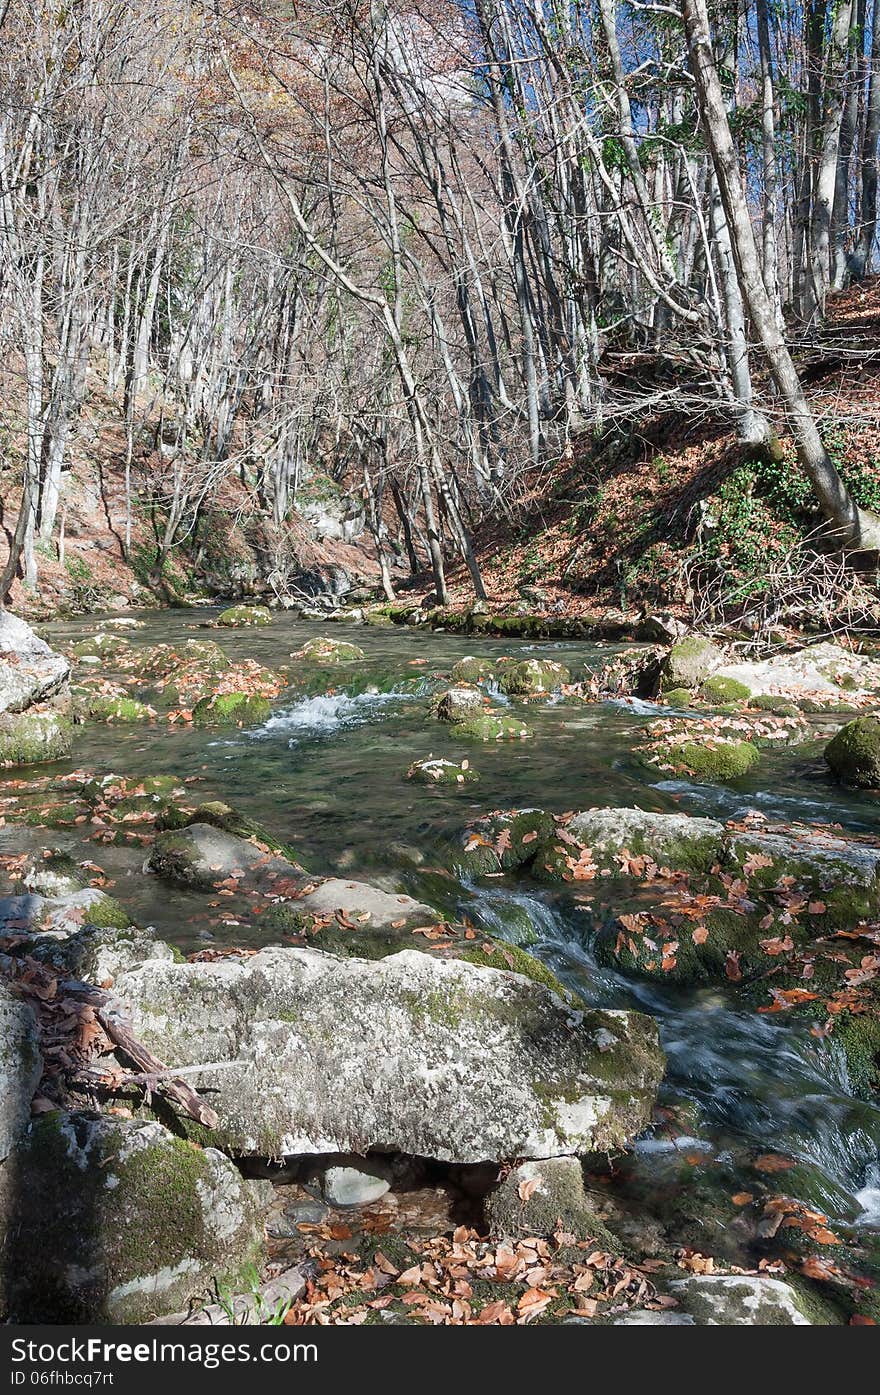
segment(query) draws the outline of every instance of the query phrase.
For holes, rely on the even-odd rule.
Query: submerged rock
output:
[[[127,695],[109,695],[98,692],[86,692],[77,697],[77,714],[79,719],[123,724],[149,721],[156,716],[155,709]]]
[[[272,619],[271,613],[266,607],[258,605],[239,604],[226,609],[217,618],[216,623],[222,626],[238,628],[243,627],[260,627],[270,624]]]
[[[129,1005],[137,1035],[161,1058],[179,1063],[232,1062],[227,1068],[200,1076],[221,1119],[216,1139],[227,1148],[258,1156],[390,1150],[457,1163],[550,1156],[617,1147],[647,1123],[663,1066],[654,1021],[638,1014],[574,1009],[544,987],[516,974],[408,950],[375,962],[295,949],[269,949],[249,958],[187,964],[148,964],[118,979],[115,992]]]
[[[27,1323],[142,1323],[185,1306],[217,1286],[245,1286],[245,1271],[262,1257],[262,1225],[255,1192],[228,1159],[213,1148],[202,1149],[173,1135],[160,1124],[56,1112],[36,1119],[3,1169],[2,1208],[15,1219],[8,1229],[2,1282],[5,1309],[13,1321]]]
[[[480,778],[478,772],[465,760],[461,764],[441,758],[429,757],[414,762],[407,771],[406,778],[417,783],[429,785],[460,785],[477,782]]]
[[[825,748],[824,756],[829,767],[842,783],[859,788],[880,789],[880,718],[873,716],[862,716],[848,723],[835,735]]]

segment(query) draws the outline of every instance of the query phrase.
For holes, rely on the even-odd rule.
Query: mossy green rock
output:
[[[216,624],[223,626],[237,628],[244,627],[262,627],[271,623],[272,616],[268,608],[262,606],[242,604],[227,608],[217,618]]]
[[[0,717],[0,766],[50,762],[64,759],[71,754],[73,734],[72,720],[66,707],[48,707],[43,710],[32,709],[21,713],[3,713]]]
[[[570,672],[564,665],[552,661],[532,658],[530,659],[498,667],[498,675],[499,685],[502,691],[509,696],[528,697],[551,693],[557,691],[565,684],[569,683],[571,678]]]
[[[825,760],[834,774],[842,783],[859,788],[880,789],[880,718],[873,716],[863,716],[845,725],[832,739],[825,748]]]
[[[120,635],[108,633],[99,633],[92,637],[79,642],[73,646],[73,654],[78,657],[96,656],[106,658],[111,658],[129,651],[131,646],[128,640]]]
[[[488,711],[455,724],[451,728],[452,735],[470,740],[485,742],[525,739],[532,737],[533,732],[524,721],[510,713],[498,711]]]
[[[58,1112],[40,1115],[5,1166],[3,1184],[5,1209],[14,1208],[14,1223],[7,1231],[3,1272],[4,1310],[18,1323],[145,1323],[164,1314],[186,1309],[191,1299],[204,1297],[217,1285],[238,1289],[248,1268],[262,1259],[262,1226],[254,1191],[224,1155],[177,1138],[161,1125]]]
[[[669,746],[664,753],[664,763],[677,770],[685,770],[697,779],[723,781],[741,778],[759,761],[760,754],[756,746],[746,741],[719,741],[713,742],[686,741]]]
[[[475,684],[489,682],[495,678],[496,664],[490,660],[472,656],[467,656],[456,663],[451,670],[450,676],[454,682],[471,683]]]
[[[145,722],[149,721],[155,717],[155,713],[150,707],[139,701],[127,696],[108,696],[93,692],[78,699],[77,708],[82,717],[89,720],[123,724]]]
[[[203,697],[195,704],[192,714],[194,724],[198,726],[253,726],[261,724],[267,720],[271,713],[271,704],[266,698],[250,694],[238,693],[226,693]]]
[[[724,661],[725,656],[722,650],[711,641],[701,635],[690,635],[674,644],[670,649],[661,666],[660,682],[661,690],[680,688],[696,688],[703,684]]]
[[[526,1162],[511,1171],[487,1199],[486,1218],[490,1235],[517,1241],[529,1236],[552,1236],[560,1229],[579,1240],[592,1242],[594,1248],[616,1254],[622,1252],[620,1242],[609,1231],[598,1213],[599,1198],[589,1196],[585,1189],[582,1166],[578,1158],[566,1157]]]
[[[477,687],[466,685],[459,685],[443,691],[434,698],[431,705],[433,713],[438,720],[449,723],[460,723],[481,715],[484,709],[485,698],[482,690]]]
[[[701,686],[700,695],[703,700],[717,704],[742,703],[749,699],[751,695],[750,689],[744,684],[733,678],[717,675],[706,680]]]
[[[348,663],[362,660],[366,657],[364,652],[358,645],[328,637],[319,637],[309,641],[291,656],[291,657],[312,662],[326,664]]]

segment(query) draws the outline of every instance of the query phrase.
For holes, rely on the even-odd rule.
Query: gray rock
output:
[[[692,634],[674,643],[663,661],[661,668],[661,685],[663,689],[685,688],[692,689],[700,686],[703,681],[719,670],[726,657],[720,648],[704,636]]]
[[[232,877],[249,880],[274,874],[302,878],[302,870],[282,858],[267,853],[248,840],[207,823],[195,823],[183,828],[158,835],[146,863],[147,868],[171,881],[200,890],[210,890],[219,882]]]
[[[741,1275],[693,1275],[671,1282],[670,1289],[698,1325],[813,1325],[796,1290],[782,1280]]]
[[[151,931],[132,926],[125,928],[90,926],[62,938],[37,935],[27,949],[31,956],[80,980],[100,985],[115,981],[118,974],[131,970],[150,960],[174,961],[174,951]]]
[[[30,1122],[31,1103],[42,1074],[42,1063],[37,1025],[31,1008],[4,980],[0,978],[0,1161],[6,1158]]]
[[[782,654],[762,661],[735,663],[725,662],[716,670],[719,676],[732,678],[744,684],[755,694],[795,695],[818,692],[843,700],[855,694],[880,691],[880,663],[829,642],[821,642],[789,654]]]
[[[486,1219],[491,1233],[513,1239],[529,1236],[550,1236],[559,1228],[581,1239],[593,1241],[598,1248],[619,1250],[619,1243],[608,1230],[597,1212],[597,1199],[590,1197],[584,1187],[583,1169],[577,1157],[557,1157],[527,1162],[512,1170],[487,1200]]]
[[[604,861],[626,850],[633,854],[646,854],[659,864],[677,867],[711,866],[720,854],[724,826],[716,820],[679,814],[657,814],[633,808],[592,809],[576,814],[567,827],[567,831],[592,850],[597,863],[604,866]]]
[[[260,1211],[250,1187],[230,1161],[213,1148],[203,1150],[173,1135],[159,1124],[57,1112],[36,1119],[4,1168],[5,1207],[16,1221],[8,1230],[2,1280],[4,1308],[13,1321],[29,1323],[141,1323],[187,1306],[191,1299],[207,1296],[216,1284],[242,1288],[245,1267],[262,1260],[262,1228]]]
[[[408,923],[415,920],[424,925],[432,924],[438,920],[438,915],[432,908],[403,893],[390,893],[362,882],[333,878],[323,882],[313,891],[297,899],[295,907],[316,916],[334,915],[341,909],[349,919],[368,914],[370,929],[386,928],[404,918]]]
[[[368,1205],[382,1198],[391,1188],[391,1170],[372,1160],[348,1158],[323,1169],[317,1180],[325,1201],[332,1207],[348,1207]]]
[[[464,721],[472,716],[482,713],[484,705],[484,694],[480,689],[473,687],[459,686],[449,689],[440,695],[435,704],[435,715],[439,720],[450,723]]]
[[[21,713],[38,704],[43,703],[66,689],[70,674],[70,664],[65,657],[53,651],[24,621],[7,611],[0,611],[0,713]]]
[[[266,949],[251,958],[202,963],[149,963],[117,979],[115,991],[131,1010],[135,1032],[159,1058],[181,1065],[228,1061],[231,1065],[199,1077],[220,1117],[217,1144],[246,1155],[269,1156],[396,1151],[458,1163],[550,1156],[617,1147],[647,1124],[663,1064],[654,1021],[635,1013],[575,1010],[544,986],[513,973],[407,950],[377,961],[345,959],[308,949]]]
[[[60,896],[45,896],[35,893],[30,893],[0,898],[0,927],[6,931],[64,939],[76,934],[86,925],[126,928],[130,917],[115,899],[99,888],[86,887]]]

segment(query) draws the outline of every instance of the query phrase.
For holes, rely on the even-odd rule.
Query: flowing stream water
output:
[[[626,700],[586,706],[549,702],[528,707],[534,740],[469,746],[426,713],[425,682],[467,654],[553,657],[576,671],[606,661],[615,646],[468,638],[424,630],[311,624],[280,616],[266,629],[214,632],[228,655],[279,667],[307,639],[321,633],[351,640],[366,650],[366,662],[339,668],[318,694],[293,688],[275,702],[270,720],[254,730],[223,732],[168,726],[88,726],[77,729],[73,768],[138,777],[167,773],[193,780],[199,799],[222,799],[266,825],[275,837],[294,846],[314,873],[355,875],[421,896],[502,936],[525,915],[540,938],[534,949],[589,1004],[639,1008],[657,1018],[669,1064],[660,1099],[661,1124],[618,1164],[630,1193],[687,1210],[697,1173],[702,1187],[727,1195],[742,1189],[745,1160],[760,1152],[783,1153],[798,1165],[785,1178],[786,1189],[845,1225],[880,1232],[880,1108],[854,1095],[835,1039],[816,1040],[803,1023],[755,1014],[729,985],[686,989],[638,980],[596,965],[582,916],[565,896],[520,879],[498,878],[478,886],[451,876],[437,854],[469,820],[495,808],[540,807],[559,812],[599,805],[733,817],[755,807],[770,819],[833,822],[858,832],[878,832],[876,799],[844,791],[830,781],[814,750],[767,753],[750,775],[735,784],[704,786],[663,778],[635,760],[631,749],[658,708]],[[138,922],[151,925],[186,953],[209,942],[254,945],[273,940],[256,922],[206,911],[205,898],[169,889],[142,869],[143,851],[84,844],[114,880],[114,892]],[[431,754],[472,761],[482,779],[464,787],[425,788],[404,780],[411,761]],[[162,612],[131,636],[138,645],[199,637],[200,612]],[[49,641],[69,643],[96,628],[86,621],[46,626]],[[10,825],[1,834],[4,851],[14,847],[17,831]]]

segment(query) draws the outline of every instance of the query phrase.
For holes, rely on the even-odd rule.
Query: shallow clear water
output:
[[[486,746],[464,742],[427,713],[426,685],[464,655],[545,654],[566,663],[575,673],[604,661],[619,646],[463,638],[433,631],[303,623],[280,616],[267,629],[210,632],[233,658],[251,658],[277,668],[307,639],[322,633],[353,640],[367,652],[366,662],[337,669],[317,696],[302,691],[306,670],[293,664],[291,689],[274,704],[272,717],[258,729],[219,734],[157,723],[149,728],[92,726],[77,730],[75,767],[136,777],[164,773],[196,778],[199,798],[222,798],[268,826],[276,837],[295,846],[311,870],[328,874],[360,872],[469,915],[476,923],[504,934],[511,905],[527,913],[541,940],[536,951],[590,1003],[637,1007],[657,1017],[670,1065],[660,1102],[693,1121],[693,1131],[659,1133],[641,1142],[627,1164],[634,1187],[656,1187],[672,1159],[694,1148],[722,1172],[758,1150],[786,1152],[810,1172],[810,1197],[837,1220],[880,1226],[880,1109],[853,1097],[839,1052],[798,1025],[742,1010],[732,988],[682,990],[628,979],[595,965],[576,912],[552,892],[502,880],[475,889],[440,870],[439,848],[472,818],[494,808],[538,806],[556,811],[617,804],[730,818],[754,807],[770,819],[834,822],[861,832],[878,832],[878,802],[834,786],[815,754],[768,752],[749,776],[732,786],[704,786],[663,778],[635,761],[631,749],[658,710],[654,704],[620,702],[581,706],[561,702],[528,707],[535,740]],[[143,852],[102,847],[97,858],[116,880],[115,892],[137,918],[188,950],[221,931],[214,920],[207,929],[204,897],[169,891],[142,869]],[[431,789],[407,783],[405,773],[412,760],[429,755],[471,760],[482,780],[462,788]],[[148,617],[146,627],[131,634],[136,644],[200,637],[203,612],[167,612]],[[229,943],[260,943],[260,927],[229,917]],[[47,637],[67,641],[95,630],[92,623],[46,626]]]

